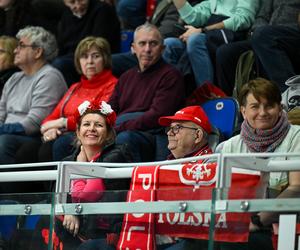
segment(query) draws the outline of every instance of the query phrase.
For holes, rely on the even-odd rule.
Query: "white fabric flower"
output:
[[[78,106],[78,110],[81,117],[82,116],[90,105],[90,102],[88,101],[84,101],[83,103]]]
[[[112,113],[113,111],[110,105],[108,104],[104,101],[102,101],[101,104],[100,108],[100,112],[105,115],[108,115]]]

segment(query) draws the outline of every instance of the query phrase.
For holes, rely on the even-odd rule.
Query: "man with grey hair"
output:
[[[134,160],[138,162],[143,161],[164,160],[169,152],[166,152],[167,139],[158,123],[159,117],[173,114],[183,104],[184,96],[184,84],[182,75],[178,70],[165,62],[161,58],[164,47],[161,34],[156,26],[147,23],[138,27],[135,31],[132,48],[138,60],[138,65],[124,73],[119,80],[109,102],[118,115],[116,130],[118,134],[117,137],[117,143],[122,144],[127,142],[134,156]]]
[[[16,36],[19,42],[17,47],[14,52],[15,53],[14,64],[22,70],[14,74],[6,83],[3,90],[0,102],[0,164],[11,164],[15,163],[15,155],[17,151],[24,143],[32,141],[39,140],[39,134],[41,121],[52,111],[67,89],[67,86],[61,73],[48,63],[57,55],[57,46],[55,38],[51,33],[40,27],[30,26],[20,30]]]

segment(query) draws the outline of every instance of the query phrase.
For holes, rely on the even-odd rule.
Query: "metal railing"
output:
[[[266,153],[257,153],[255,154],[214,154],[207,156],[194,157],[169,161],[142,163],[97,163],[63,162],[39,163],[31,164],[1,165],[0,182],[37,181],[56,181],[56,194],[64,194],[68,193],[72,179],[81,178],[130,178],[134,166],[152,166],[159,165],[163,168],[178,168],[183,164],[190,162],[195,162],[200,159],[218,163],[216,187],[217,194],[214,200],[188,200],[184,201],[185,207],[183,211],[182,206],[182,201],[160,201],[152,202],[142,203],[115,202],[111,203],[87,203],[75,204],[66,202],[66,195],[58,195],[59,198],[52,204],[32,204],[0,205],[0,215],[24,215],[33,214],[50,215],[55,213],[55,215],[66,214],[114,214],[137,213],[166,213],[197,212],[205,212],[214,214],[232,212],[236,212],[240,213],[247,212],[272,211],[285,212],[296,212],[300,211],[300,199],[255,199],[247,200],[243,199],[237,200],[231,200],[227,199],[227,192],[231,185],[231,178],[233,170],[240,169],[267,172],[296,171],[300,170],[300,154]],[[279,244],[278,250],[288,250],[292,249],[282,245],[292,230],[288,231],[282,230],[291,219],[290,217],[281,218]],[[295,218],[292,223],[297,223]],[[39,167],[39,171],[33,169]],[[41,170],[44,166],[46,170]],[[50,171],[49,167],[54,167]]]

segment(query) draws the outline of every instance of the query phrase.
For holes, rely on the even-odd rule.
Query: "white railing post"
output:
[[[295,249],[296,229],[296,215],[280,215],[279,219],[279,223],[278,242],[278,246],[277,250],[293,250]]]

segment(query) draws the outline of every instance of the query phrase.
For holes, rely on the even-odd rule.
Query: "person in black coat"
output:
[[[103,101],[96,100],[92,102],[87,101],[83,102],[78,108],[77,129],[76,131],[77,139],[76,143],[78,148],[72,155],[65,158],[64,161],[95,162],[117,162],[121,163],[132,162],[131,154],[128,150],[126,145],[115,145],[115,139],[116,135],[114,129],[116,118],[115,112],[111,109],[110,105]],[[72,215],[56,216],[55,231],[58,239],[64,250],[75,249],[85,240],[102,237],[106,237],[106,234],[113,233],[120,230],[122,221],[122,216],[88,215],[78,216]],[[69,200],[74,203],[95,202],[102,202],[125,201],[127,192],[129,189],[130,179],[113,179],[91,178],[89,179],[78,179],[72,180],[71,184]],[[43,240],[43,232],[48,229],[47,225],[49,218],[45,218],[40,223],[37,231],[34,235],[30,249],[46,249],[45,238]],[[117,192],[120,190],[126,190],[124,191]]]
[[[4,35],[15,36],[18,31],[28,25],[37,25],[36,20],[35,10],[31,7],[31,0],[8,0],[0,2],[0,35]]]
[[[56,29],[58,21],[61,15],[63,7],[62,1],[58,0],[7,0],[5,1],[0,1],[0,35],[15,36],[19,30],[28,26],[40,26],[53,33],[56,33]]]
[[[89,162],[128,162],[132,161],[130,153],[127,149],[126,145],[115,145],[115,139],[116,135],[114,129],[116,118],[116,114],[106,102],[97,100],[92,103],[86,101],[78,107],[79,116],[76,130],[78,149],[72,156],[66,158],[66,160]],[[129,190],[129,179],[120,180],[110,179],[94,178],[92,179],[77,179],[72,181],[71,186],[71,198],[72,202],[98,202],[96,201],[107,202],[125,200],[125,192],[110,192],[120,190]],[[87,239],[95,237],[99,237],[99,235],[106,236],[106,233],[116,230],[114,225],[119,224],[113,216],[85,216],[82,218],[72,215],[65,215],[62,223],[63,229],[69,232],[68,238],[64,233],[64,249],[69,247],[74,248],[74,236],[78,236],[79,242],[82,238]],[[71,242],[69,246],[69,239]]]

